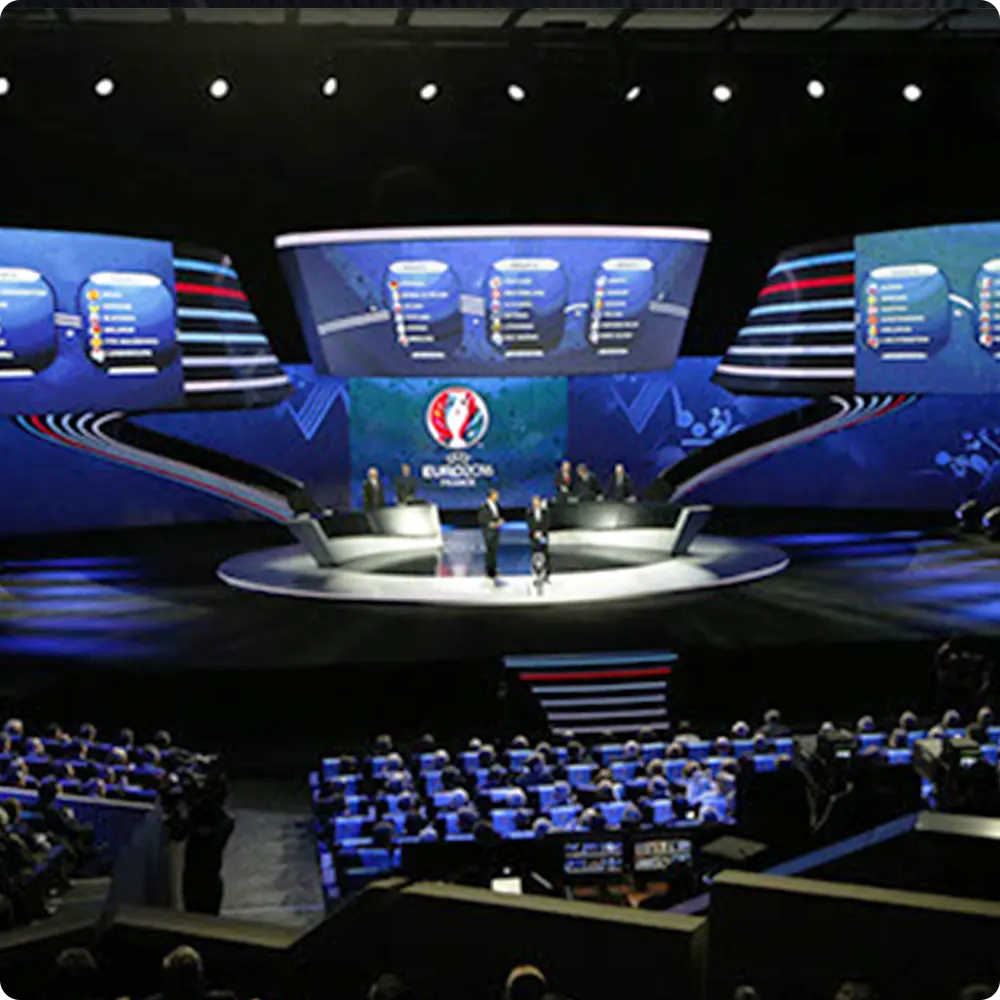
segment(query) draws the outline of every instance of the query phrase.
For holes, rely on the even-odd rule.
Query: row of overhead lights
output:
[[[232,88],[230,82],[223,77],[218,77],[210,83],[207,89],[211,99],[222,100],[228,96]],[[101,98],[109,98],[116,89],[115,81],[109,77],[103,77],[94,84],[94,93]],[[724,82],[713,86],[712,97],[719,103],[727,103],[734,98],[733,88]],[[430,81],[418,88],[418,98],[426,103],[432,101],[440,94],[440,85]],[[815,78],[806,83],[806,93],[814,100],[821,100],[826,95],[826,87],[822,80]],[[902,97],[911,104],[919,101],[924,93],[918,85],[911,83],[902,88]],[[507,96],[513,101],[518,103],[526,100],[527,92],[519,83],[510,83],[507,88]],[[339,91],[339,83],[336,77],[329,77],[322,82],[321,92],[324,97],[331,98]],[[628,88],[623,95],[624,102],[631,103],[635,101],[642,95],[642,87],[636,84]],[[7,77],[0,76],[0,98],[10,93],[11,83]]]

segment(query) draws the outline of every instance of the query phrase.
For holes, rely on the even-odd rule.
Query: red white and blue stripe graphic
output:
[[[840,241],[786,252],[770,271],[757,303],[715,373],[714,380],[733,393],[797,396],[802,397],[855,393],[855,253],[852,241]]]
[[[667,704],[668,682],[678,657],[670,651],[509,656],[505,658],[505,667],[516,672],[523,683],[529,687],[545,712],[553,734],[577,733],[581,734],[606,733],[626,735],[644,729],[664,730],[669,726]]]
[[[212,495],[282,524],[295,520],[296,515],[287,500],[278,493],[252,486],[193,465],[116,441],[108,432],[108,428],[124,416],[120,413],[16,416],[13,421],[24,431],[49,443],[102,458]]]
[[[189,408],[210,409],[275,405],[291,392],[290,382],[271,346],[228,259],[212,251],[178,248],[174,261],[178,325],[177,337],[181,347],[186,399]]]

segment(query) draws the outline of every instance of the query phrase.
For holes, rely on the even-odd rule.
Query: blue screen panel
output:
[[[175,286],[172,244],[159,241],[97,235],[21,230],[0,230],[0,412],[12,413],[101,409],[166,408],[184,404],[184,378],[176,332]]]
[[[710,237],[701,230],[594,227],[485,227],[461,229],[367,231],[289,235],[277,241],[314,362],[322,373],[346,377],[412,376],[416,377],[566,375],[670,368],[677,358]]]
[[[864,392],[891,392],[961,394],[988,394],[1000,391],[1000,223],[935,227],[857,236],[857,390]]]

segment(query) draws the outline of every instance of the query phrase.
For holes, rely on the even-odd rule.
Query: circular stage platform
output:
[[[530,543],[524,525],[511,525],[503,530],[499,560],[499,586],[484,577],[484,546],[477,529],[444,529],[442,541],[372,536],[343,537],[330,543],[336,566],[322,569],[298,544],[229,558],[218,570],[220,578],[233,588],[271,595],[328,601],[498,608],[577,604],[650,598],[752,582],[783,571],[790,561],[782,550],[755,542],[699,535],[684,556],[670,557],[675,534],[670,528],[636,528],[611,531],[565,530],[550,535],[551,580],[539,590],[532,579]]]

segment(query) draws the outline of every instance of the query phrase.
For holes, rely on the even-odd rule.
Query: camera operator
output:
[[[228,791],[226,778],[220,769],[213,769],[200,784],[194,787],[190,798],[183,872],[183,891],[184,909],[189,912],[218,915],[221,910],[224,888],[222,873],[224,851],[232,835],[236,823],[225,807]]]

